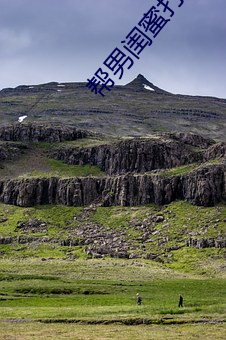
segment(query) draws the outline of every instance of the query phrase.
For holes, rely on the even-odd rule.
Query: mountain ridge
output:
[[[172,95],[172,93],[166,91],[158,87],[148,80],[141,74],[140,73],[137,77],[130,82],[124,85],[125,88],[130,89],[134,89],[137,91],[149,90],[153,93],[154,92],[158,94],[167,94]],[[147,88],[144,87],[147,86]]]
[[[133,81],[125,85],[117,85],[103,97],[92,92],[86,87],[86,83],[61,83],[53,82],[37,85],[21,85],[13,89],[3,89],[0,93],[0,107],[1,125],[16,123],[20,117],[27,116],[24,122],[53,123],[75,126],[79,129],[114,136],[128,137],[145,136],[158,132],[191,132],[219,140],[225,140],[226,132],[226,99],[211,97],[194,96],[173,94],[158,87],[148,80],[142,75],[138,75]]]

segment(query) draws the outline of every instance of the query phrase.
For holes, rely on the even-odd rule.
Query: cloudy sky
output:
[[[115,47],[121,48],[121,42],[134,26],[136,26],[143,16],[152,6],[157,4],[157,0],[31,0],[0,0],[0,89],[7,87],[13,87],[23,84],[36,84],[54,81],[62,82],[71,81],[87,81],[103,63]],[[184,0],[182,7],[178,8],[179,0],[170,0],[169,3],[174,10],[175,14],[155,39],[152,45],[144,50],[131,69],[125,71],[123,78],[119,81],[117,76],[112,78],[118,84],[128,83],[140,73],[156,85],[174,93],[208,95],[226,98],[226,4],[226,0]]]

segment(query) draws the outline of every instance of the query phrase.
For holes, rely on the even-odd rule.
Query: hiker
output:
[[[138,292],[137,294],[137,305],[141,305],[142,303],[142,298]]]
[[[183,298],[181,294],[179,296],[179,302],[178,307],[180,307],[178,308],[183,307]]]

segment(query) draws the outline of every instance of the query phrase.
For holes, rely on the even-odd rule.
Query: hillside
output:
[[[106,98],[99,98],[87,90],[85,84],[73,83],[61,84],[55,83],[6,89],[0,92],[0,263],[0,314],[1,336],[8,338],[26,339],[51,337],[57,339],[66,334],[68,338],[75,339],[75,335],[82,339],[119,339],[119,332],[126,339],[160,339],[165,339],[169,334],[172,339],[200,337],[200,333],[207,339],[224,339],[225,324],[226,230],[226,112],[224,99],[174,95],[159,88],[140,75],[135,80],[123,87],[118,85]],[[178,308],[178,294],[184,295],[184,307]],[[136,301],[138,291],[144,300],[141,306],[137,306]]]
[[[221,267],[226,240],[225,227],[226,210],[225,206],[226,192],[225,178],[226,168],[225,160],[226,144],[193,134],[175,133],[158,134],[145,138],[115,139],[65,126],[21,123],[0,128],[0,153],[1,167],[0,171],[1,231],[0,242],[3,246],[2,254],[12,255],[16,245],[18,253],[37,255],[44,248],[44,253],[53,247],[57,256],[82,256],[100,257],[107,256],[127,258],[140,257],[167,263],[173,263],[179,261],[178,254],[186,258],[193,248],[211,249],[211,255],[216,253]],[[34,243],[38,248],[33,252]],[[190,204],[198,206],[193,208]],[[216,271],[221,271],[217,266]],[[13,207],[4,204],[18,206]],[[208,257],[208,251],[204,255]]]
[[[147,136],[155,132],[191,132],[219,140],[225,140],[226,132],[226,99],[222,99],[211,97],[176,95],[161,89],[149,81],[142,75],[138,75],[132,82],[124,86],[117,86],[103,98],[93,93],[86,87],[86,83],[52,83],[37,85],[19,86],[13,89],[9,88],[0,91],[0,108],[1,124],[16,123],[21,116],[27,115],[26,122],[51,123],[73,125],[82,130],[86,130],[111,136]]]

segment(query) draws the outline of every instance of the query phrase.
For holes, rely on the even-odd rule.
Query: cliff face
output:
[[[204,161],[209,160],[214,158],[225,157],[226,155],[226,143],[225,143],[221,142],[223,143],[218,143],[213,145],[207,149],[204,153]]]
[[[198,161],[202,159],[201,152],[195,152],[188,146],[179,141],[154,139],[138,140],[130,140],[122,141],[118,143],[110,145],[102,145],[93,147],[81,148],[66,148],[55,151],[52,155],[52,157],[70,164],[90,164],[98,166],[109,175],[116,175],[134,172],[138,173],[142,173],[156,169],[161,169],[170,168]]]
[[[0,199],[2,202],[21,206],[32,206],[38,204],[58,204],[78,206],[90,204],[98,200],[105,206],[114,205],[118,205],[129,206],[147,204],[153,202],[161,205],[169,203],[176,199],[183,199],[194,204],[206,206],[212,205],[225,198],[226,194],[226,165],[212,165],[192,172],[190,174],[166,178],[158,176],[136,175],[127,175],[98,178],[93,177],[81,178],[59,179],[60,178],[8,180],[4,182],[0,182]]]
[[[155,170],[167,169],[196,162],[200,162],[225,156],[226,147],[224,143],[214,144],[213,140],[190,134],[178,134],[168,134],[147,139],[131,139],[112,144],[81,148],[66,147],[55,149],[50,156],[69,164],[88,164],[95,165],[107,173],[107,177],[86,177],[62,179],[56,177],[48,178],[14,179],[0,181],[0,201],[21,206],[32,206],[38,204],[58,204],[78,206],[86,205],[99,201],[104,205],[119,205],[128,206],[148,204],[152,202],[162,205],[177,199],[182,199],[197,205],[210,206],[226,198],[226,183],[225,178],[226,164],[216,164],[200,167],[186,174],[168,177]],[[0,128],[0,139],[14,141],[42,141],[55,142],[86,137],[88,133],[68,127],[59,128],[26,124],[19,124],[6,128]],[[2,142],[0,146],[0,160],[11,159],[26,148],[26,145],[15,143]]]
[[[74,127],[65,126],[63,127],[54,126],[54,125],[49,126],[38,124],[40,125],[34,124],[16,124],[0,127],[0,140],[6,141],[39,142],[37,141],[54,142],[60,142],[68,140],[75,140],[80,138],[84,138],[92,134],[85,131],[79,130]]]
[[[179,141],[184,144],[190,145],[196,147],[203,149],[206,149],[212,145],[216,143],[215,142],[213,139],[205,137],[205,139],[203,136],[195,134],[187,133],[175,132],[177,133],[166,133],[163,135],[167,136],[171,139]]]

